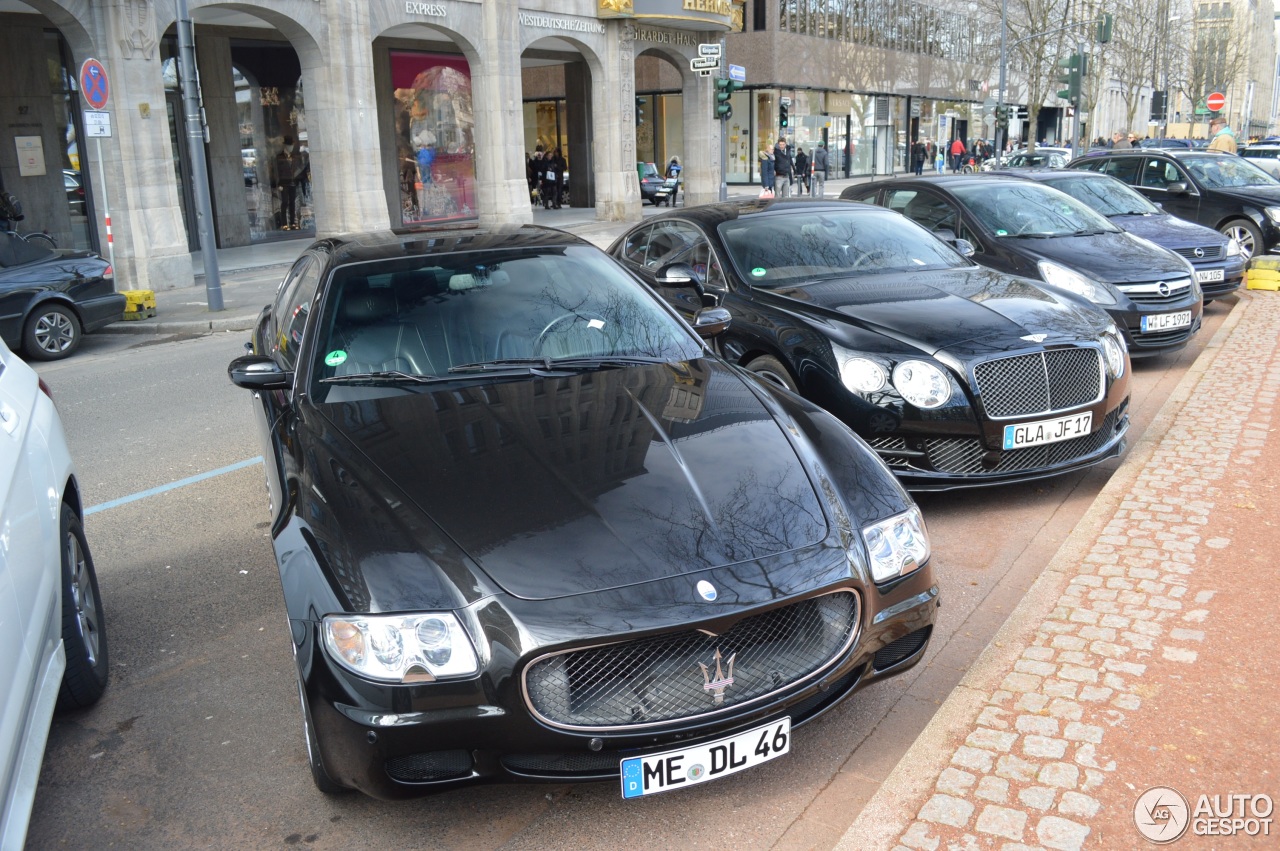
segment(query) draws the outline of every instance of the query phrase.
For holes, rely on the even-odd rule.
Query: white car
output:
[[[1238,154],[1258,166],[1276,178],[1280,179],[1280,144],[1274,143],[1257,143],[1239,147]]]
[[[57,411],[48,388],[29,367],[0,342],[0,598],[0,849],[23,847],[54,708],[85,707],[102,695],[108,679],[107,644],[98,585],[83,529],[79,485]]]

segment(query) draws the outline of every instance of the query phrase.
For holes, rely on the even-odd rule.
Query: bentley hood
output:
[[[525,376],[411,389],[346,387],[318,406],[335,438],[327,443],[343,456],[333,462],[355,469],[370,468],[364,511],[349,512],[345,521],[389,528],[360,538],[382,541],[382,550],[410,546],[429,556],[441,547],[459,547],[497,585],[522,599],[554,598],[614,588],[770,556],[823,541],[827,528],[824,509],[786,434],[738,374],[717,361],[701,360],[539,377]],[[409,534],[391,518],[406,500],[440,532]],[[388,553],[361,553],[351,559],[386,566]],[[355,401],[339,401],[341,392],[353,392]],[[412,571],[416,559],[400,559]]]
[[[776,290],[772,294],[794,301],[793,309],[833,312],[845,323],[892,338],[931,355],[946,351],[963,358],[1029,347],[1032,337],[1047,344],[1096,338],[1110,322],[1105,313],[1082,302],[1052,292],[1030,280],[977,266],[966,268],[917,273],[888,273],[822,281]]]

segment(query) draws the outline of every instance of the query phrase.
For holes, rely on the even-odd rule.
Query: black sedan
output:
[[[689,316],[709,303],[728,308],[733,322],[718,341],[726,358],[830,410],[867,440],[910,490],[938,490],[1037,479],[1094,464],[1121,453],[1128,424],[1128,361],[1119,331],[1104,312],[1024,279],[982,268],[905,218],[871,206],[834,201],[741,201],[655,215],[621,237],[609,250]]]
[[[1078,296],[1108,311],[1123,332],[1132,358],[1181,350],[1201,325],[1203,297],[1192,266],[1186,259],[1124,230],[1070,196],[1051,187],[1005,175],[989,174],[918,178],[846,188],[840,198],[875,203],[897,211],[944,238],[966,240],[975,248],[974,260],[990,268],[1043,281],[1048,286]]]
[[[233,383],[253,390],[273,510],[272,534],[291,631],[309,759],[315,782],[326,793],[352,788],[389,800],[477,782],[613,780],[628,799],[717,779],[789,752],[791,732],[863,686],[914,666],[926,650],[938,602],[920,511],[877,456],[831,415],[723,362],[678,317],[600,250],[565,232],[529,227],[335,238],[315,243],[297,260],[253,335],[252,350],[228,368]],[[700,334],[715,335],[730,318],[714,307],[694,317]]]
[[[1215,229],[1241,242],[1245,257],[1280,253],[1280,181],[1245,158],[1200,149],[1140,149],[1116,151],[1079,158],[1068,164],[1068,168],[1096,171],[1110,175],[1130,185],[1171,214]]]
[[[1129,186],[1107,175],[1074,169],[1070,170],[1036,170],[1018,173],[1023,177],[1042,182],[1070,195],[1106,217],[1125,230],[1172,251],[1191,262],[1206,303],[1234,292],[1242,283],[1247,263],[1240,242],[1207,227],[1171,215],[1165,212]]]
[[[71,356],[80,345],[83,334],[96,330],[122,318],[126,302],[125,296],[115,292],[113,270],[109,263],[91,252],[80,250],[52,250],[25,241],[13,234],[0,234],[0,335],[12,350],[21,349],[30,360],[54,360]]]

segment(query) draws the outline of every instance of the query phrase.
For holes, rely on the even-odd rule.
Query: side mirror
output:
[[[665,287],[699,287],[699,280],[696,271],[688,263],[678,262],[662,267],[656,274],[657,283]]]
[[[1166,189],[1170,194],[1177,195],[1183,195],[1188,194],[1188,184],[1184,181],[1177,181],[1167,185]]]
[[[976,253],[975,248],[971,242],[965,239],[956,239],[953,244],[956,251],[962,256],[967,258],[971,257]]]
[[[246,355],[233,359],[228,368],[228,376],[232,383],[241,388],[253,390],[286,390],[293,384],[293,373],[282,370],[276,362],[269,357],[261,355]]]
[[[953,245],[956,243],[957,237],[954,231],[949,228],[940,227],[933,230],[933,234],[938,238],[948,243]]]
[[[695,314],[693,324],[694,330],[701,338],[708,339],[713,338],[725,332],[731,323],[731,314],[727,309],[719,307],[708,307],[700,310]]]

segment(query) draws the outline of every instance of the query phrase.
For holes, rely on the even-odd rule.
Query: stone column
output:
[[[714,118],[715,90],[713,77],[701,77],[681,68],[683,88],[683,116],[685,160],[683,174],[684,203],[691,205],[718,202],[721,177],[721,127],[725,123]]]
[[[196,54],[202,99],[209,136],[206,153],[210,178],[210,189],[218,239],[220,247],[249,245],[251,240],[243,171],[239,122],[239,110],[236,100],[229,37],[211,35],[196,28]],[[265,178],[267,173],[266,163],[258,163],[259,178]]]
[[[154,4],[109,0],[98,4],[101,37],[97,39],[98,56],[108,73],[113,138],[100,140],[106,175],[105,186],[99,180],[94,187],[100,222],[104,201],[110,208],[114,241],[114,266],[117,289],[163,290],[193,285],[194,278],[173,159],[166,110]],[[82,169],[93,169],[93,179],[98,179],[98,141],[85,139],[80,146]],[[104,256],[108,255],[105,228],[100,235]],[[77,69],[86,56],[76,56]]]
[[[323,29],[318,20],[306,22],[323,35],[318,43],[305,33],[286,32],[298,54],[302,70],[306,109],[306,122],[318,238],[345,232],[386,230],[390,228],[389,205],[384,185],[381,144],[378,134],[377,100],[369,13],[364,3],[305,4],[314,18],[324,15]]]
[[[641,217],[641,201],[636,170],[635,109],[635,42],[633,24],[613,21],[606,23],[610,36],[601,55],[603,70],[600,80],[593,80],[592,103],[596,131],[593,148],[593,159],[595,164],[596,218],[603,221],[638,221]]]
[[[479,59],[468,58],[471,63],[473,101],[476,105],[474,134],[477,201],[480,224],[513,223],[520,224],[532,222],[533,218],[526,175],[522,128],[523,116],[520,53],[513,47],[521,44],[519,20],[512,7],[504,3],[487,2],[482,5],[482,37],[478,45]]]

